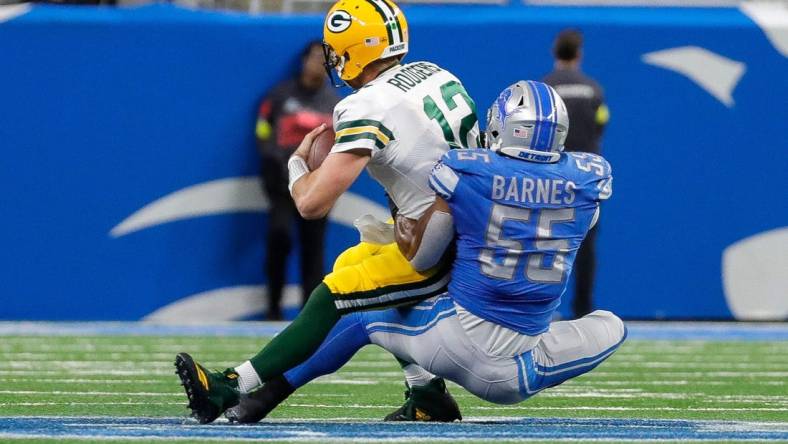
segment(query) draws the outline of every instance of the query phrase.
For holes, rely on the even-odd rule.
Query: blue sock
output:
[[[286,372],[284,376],[293,388],[297,388],[320,376],[333,373],[346,364],[360,348],[370,343],[369,337],[364,327],[361,313],[352,313],[343,316],[334,326],[316,352],[301,364]]]

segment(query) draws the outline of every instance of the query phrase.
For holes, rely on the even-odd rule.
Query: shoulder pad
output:
[[[363,148],[371,150],[380,150],[390,143],[395,137],[390,125],[386,123],[386,110],[384,106],[370,99],[369,95],[358,92],[343,99],[335,106],[333,120],[335,138],[334,152],[340,152],[348,149]]]
[[[448,201],[452,199],[457,185],[463,176],[479,175],[484,173],[488,167],[492,162],[492,152],[486,149],[457,149],[446,152],[435,166],[432,171],[429,182],[432,189],[439,195]]]
[[[481,148],[471,148],[469,149],[452,149],[443,155],[442,162],[457,172],[471,173],[472,174],[486,166],[492,164],[492,154],[494,153],[487,149]]]
[[[612,168],[608,161],[601,156],[596,154],[583,152],[568,152],[569,161],[579,173],[589,176],[587,180],[596,180],[609,178],[612,174]]]
[[[602,156],[590,153],[580,152],[569,152],[568,155],[568,161],[570,165],[575,171],[578,184],[582,189],[587,189],[595,200],[604,200],[609,198],[612,194],[612,166]]]

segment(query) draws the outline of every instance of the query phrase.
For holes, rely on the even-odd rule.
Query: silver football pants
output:
[[[472,341],[458,320],[455,304],[449,296],[445,295],[427,300],[407,309],[370,312],[364,315],[366,328],[371,341],[403,359],[412,362],[437,375],[455,382],[482,399],[499,404],[511,404],[520,402],[546,388],[557,385],[591,370],[614,353],[625,339],[626,329],[623,322],[610,311],[597,310],[580,319],[551,323],[548,331],[540,335],[533,348],[515,356],[492,356]]]

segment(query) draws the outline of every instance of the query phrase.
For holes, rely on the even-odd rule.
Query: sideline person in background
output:
[[[560,32],[554,41],[553,54],[555,59],[554,70],[544,77],[543,81],[554,88],[566,104],[571,125],[565,144],[565,150],[601,154],[600,141],[605,126],[609,119],[609,111],[604,101],[603,90],[599,84],[581,71],[583,37],[580,31],[569,29]],[[575,297],[573,301],[574,318],[579,318],[593,311],[593,302],[592,297],[596,265],[595,243],[598,225],[589,231],[579,250],[575,263]]]
[[[261,159],[261,172],[263,187],[270,203],[266,241],[265,273],[267,277],[269,301],[268,319],[275,320],[282,319],[281,302],[283,289],[285,282],[287,257],[292,248],[291,229],[296,228],[300,241],[301,286],[304,302],[314,288],[320,284],[324,275],[324,238],[326,219],[306,220],[299,215],[288,190],[288,174],[287,161],[309,131],[322,123],[331,125],[333,110],[339,99],[334,89],[325,80],[324,59],[321,41],[312,41],[303,50],[300,58],[301,68],[296,76],[280,83],[271,91],[261,104],[256,127],[257,144]]]

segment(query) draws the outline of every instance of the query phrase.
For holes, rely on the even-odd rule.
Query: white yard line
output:
[[[170,373],[171,365],[149,366],[129,365],[119,369],[115,366],[100,366],[105,368],[97,368],[89,362],[81,363],[75,362],[58,364],[54,363],[47,364],[49,368],[55,367],[61,370],[40,369],[36,366],[13,364],[4,367],[0,364],[0,375],[9,374],[51,375],[67,373],[73,375],[145,375]],[[670,381],[674,378],[689,379],[698,378],[702,379],[713,378],[773,378],[781,380],[788,380],[788,372],[774,371],[706,371],[688,372],[684,371],[666,372],[657,371],[648,373],[649,378],[659,378],[665,381]],[[590,378],[598,379],[633,380],[637,381],[643,378],[643,374],[635,374],[625,370],[619,371],[611,366],[607,366],[602,370],[597,370],[590,374]],[[335,375],[342,378],[384,378],[401,379],[403,374],[399,371],[388,371],[376,372],[339,370]]]
[[[697,369],[741,369],[745,370],[750,369],[783,370],[788,368],[788,362],[784,363],[770,363],[766,362],[762,363],[750,363],[712,362],[691,362],[687,363],[673,362],[668,361],[664,362],[657,361],[647,362],[628,362],[624,363],[617,361],[609,366],[626,369],[635,368],[684,369],[684,368]]]
[[[648,377],[658,377],[662,379],[646,381],[642,380],[643,376],[622,372],[595,371],[581,380],[571,382],[576,385],[601,386],[640,386],[644,385],[665,386],[695,385],[706,386],[715,386],[738,385],[737,378],[748,378],[748,384],[759,386],[785,386],[788,373],[782,372],[651,372]],[[76,377],[85,376],[97,377],[108,376],[108,380],[118,382],[117,377],[129,377],[127,382],[132,383],[137,381],[136,377],[170,374],[170,369],[168,365],[165,369],[74,369],[48,370],[29,368],[21,368],[9,370],[0,370],[0,377],[9,376],[14,377],[29,376],[28,381],[36,380],[42,375],[54,381],[58,375],[68,380],[72,380]],[[336,374],[323,376],[310,384],[346,384],[351,385],[390,384],[401,384],[402,375],[399,371],[391,372],[349,372],[341,371]],[[728,381],[708,381],[711,377],[724,378]],[[98,378],[87,378],[100,383]],[[161,379],[160,383],[166,383],[167,379]],[[142,379],[150,384],[151,379]]]
[[[702,371],[694,372],[678,371],[674,372],[660,371],[648,372],[648,377],[670,378],[674,377],[689,378],[697,377],[702,378],[714,377],[725,378],[739,378],[743,376],[750,377],[788,378],[788,372],[754,371],[745,371],[739,372],[727,371]],[[608,365],[602,370],[595,370],[590,374],[596,377],[606,377],[604,376],[619,378],[625,377],[634,378],[642,378],[643,374],[633,374],[631,371],[625,370],[618,371],[613,365]]]
[[[660,366],[721,366],[739,368],[750,368],[764,365],[775,365],[788,364],[786,357],[770,355],[748,357],[737,355],[735,359],[723,358],[719,356],[699,357],[692,358],[686,357],[675,357],[635,355],[631,356],[616,354],[614,361],[617,366],[647,365]],[[28,351],[0,352],[0,358],[12,359],[16,361],[34,362],[65,359],[75,360],[77,354],[80,361],[90,360],[92,362],[115,362],[122,360],[134,359],[142,362],[167,363],[173,360],[175,353],[163,352],[146,352],[142,351],[126,352],[111,351],[99,352],[94,351],[86,352],[42,352],[26,350]],[[396,365],[393,357],[388,356],[384,359],[379,360],[357,359],[348,364],[360,367],[372,367],[391,366]],[[209,362],[217,360],[224,360],[232,353],[222,352],[206,353],[199,356],[201,361]],[[767,361],[760,363],[747,362],[755,359]]]
[[[684,408],[664,407],[656,407],[652,408],[644,407],[630,407],[616,406],[612,407],[596,406],[532,406],[524,405],[522,406],[470,406],[464,407],[464,410],[499,411],[519,411],[523,412],[534,411],[561,411],[582,410],[595,411],[593,410],[610,411],[643,411],[647,412],[656,411],[686,411],[709,412],[765,411],[770,412],[788,412],[788,408],[767,408],[763,407],[745,408],[701,407],[688,407]],[[286,406],[291,407],[328,409],[345,408],[368,409],[380,409],[397,408],[401,406],[397,405],[376,405],[354,404],[315,404],[287,403]]]
[[[180,398],[185,397],[181,389],[177,392],[132,392],[92,391],[60,391],[38,390],[0,390],[0,395],[5,394],[15,395],[68,396],[121,396],[160,397],[176,397]],[[327,398],[345,398],[352,396],[346,393],[344,394],[323,393],[309,394],[295,393],[290,397]]]
[[[692,355],[675,355],[671,353],[638,354],[634,353],[626,353],[620,350],[614,355],[617,362],[645,362],[652,361],[684,363],[719,362],[723,363],[740,362],[747,362],[757,358],[759,360],[764,359],[779,362],[784,362],[788,363],[788,359],[784,356],[767,353],[729,353],[721,352],[708,355],[697,356],[696,353],[703,350],[696,350]]]
[[[76,374],[137,374],[168,372],[172,369],[172,363],[165,361],[144,362],[75,360],[47,361],[46,369],[42,369],[39,361],[0,361],[0,374],[17,370],[27,373],[46,374],[61,373],[53,368]],[[748,377],[775,378],[784,379],[788,378],[788,371],[752,371],[747,368],[763,368],[763,365],[745,365],[741,364],[742,371],[715,371],[716,366],[708,366],[713,370],[705,371],[685,371],[679,367],[677,371],[654,371],[649,373],[649,377],[672,378],[733,378]],[[596,370],[589,375],[595,378],[613,377],[617,379],[643,378],[642,374],[632,373],[629,368],[637,366],[623,366],[617,363],[610,363],[600,370]],[[384,377],[401,378],[402,374],[400,370],[384,371],[364,371],[352,370],[353,367],[372,368],[379,367],[365,364],[359,365],[349,364],[350,370],[341,370],[336,374],[346,377]],[[644,363],[640,367],[670,367],[662,364]],[[718,366],[726,369],[737,368],[737,365]],[[785,366],[765,365],[782,370]],[[379,368],[393,368],[391,364]],[[703,367],[701,364],[689,367]]]
[[[141,401],[110,401],[106,402],[6,402],[0,403],[0,407],[29,406],[29,407],[52,406],[100,406],[123,405],[184,405],[184,401],[178,402],[163,402]]]
[[[137,375],[144,376],[149,376],[162,373],[149,370],[111,370],[113,369],[68,371],[69,370],[35,370],[18,369],[14,370],[0,370],[0,375],[27,375],[34,377],[38,375],[56,375],[79,376],[83,375],[88,376],[100,376],[104,375],[115,376],[133,376]]]
[[[54,384],[71,384],[75,383],[82,384],[111,384],[109,385],[122,384],[137,385],[141,384],[160,385],[167,385],[171,384],[173,380],[155,379],[101,379],[73,378],[69,376],[62,378],[0,378],[0,383],[25,383]]]
[[[775,407],[788,406],[788,398],[779,396],[742,396],[726,395],[720,396],[700,394],[674,393],[647,393],[629,394],[597,392],[579,393],[562,393],[553,391],[541,393],[539,398],[574,399],[641,399],[645,398],[666,400],[681,399],[693,399],[702,403],[722,403],[737,404],[756,403],[762,406]],[[30,402],[30,397],[37,396],[48,397],[53,396],[87,397],[104,396],[145,397],[166,397],[181,399],[184,395],[180,392],[147,392],[73,391],[21,390],[0,390],[0,394],[15,395],[25,395]],[[333,393],[304,394],[296,393],[290,397],[297,398],[349,398],[351,394]],[[457,398],[476,399],[473,395],[460,393],[453,396]],[[73,401],[74,404],[82,404],[82,401]],[[344,407],[344,404],[337,404],[336,407]]]
[[[146,362],[109,361],[91,360],[54,360],[46,363],[46,367],[53,368],[74,369],[96,367],[103,367],[116,368],[120,367],[153,369],[174,368],[171,362],[154,361]],[[33,369],[41,367],[41,362],[37,361],[21,361],[7,362],[0,362],[0,368],[13,369]]]
[[[175,397],[173,396],[183,397],[184,395],[182,391],[178,393],[146,392],[117,392],[95,391],[47,391],[25,390],[0,390],[0,394],[25,395],[39,395],[48,396],[52,395],[59,396],[129,396],[152,397]]]
[[[463,408],[467,411],[516,411],[526,413],[530,411],[570,411],[574,410],[583,411],[628,411],[647,412],[670,411],[715,412],[749,412],[753,411],[772,412],[788,412],[788,408],[770,407],[735,408],[711,407],[656,407],[652,408],[646,407],[630,407],[616,406],[610,407],[596,406],[474,406]],[[0,407],[32,407],[55,406],[100,406],[123,405],[183,405],[184,401],[160,402],[143,401],[71,402],[4,402],[0,403]],[[297,403],[287,403],[286,407],[295,408],[324,409],[351,408],[365,410],[391,409],[401,407],[398,405],[390,405],[346,404],[342,403],[332,404]]]
[[[122,367],[157,369],[173,367],[171,355],[155,358],[146,354],[125,355],[112,357],[102,355],[100,359],[89,357],[78,359],[73,356],[68,356],[68,359],[64,359],[64,355],[58,355],[44,356],[33,359],[30,355],[24,358],[16,357],[11,354],[0,353],[0,368],[39,368],[44,364],[48,367],[68,368],[89,367],[109,367],[113,368]],[[392,356],[387,362],[378,362],[352,361],[344,365],[342,369],[395,369],[399,367]],[[226,362],[226,355],[217,356],[215,357],[206,356],[201,362]]]
[[[572,381],[570,384],[584,386],[654,386],[679,386],[688,385],[711,386],[719,386],[740,385],[740,381],[732,380],[725,381],[685,380],[664,380],[640,381],[632,379],[630,380],[602,380],[594,379],[593,374],[581,381]],[[780,380],[776,381],[748,381],[748,385],[782,386],[787,384],[785,381]]]
[[[214,441],[220,440],[226,442],[269,442],[280,443],[284,442],[327,443],[404,443],[421,442],[452,443],[458,440],[476,442],[481,442],[477,436],[441,437],[403,437],[399,438],[365,437],[352,438],[346,437],[314,436],[290,436],[271,438],[265,438],[255,437],[251,438],[222,436],[222,438],[193,436],[173,437],[118,435],[98,435],[94,437],[87,437],[83,435],[40,434],[30,435],[0,432],[0,438],[17,439],[53,439],[62,440],[66,439],[92,441],[92,440],[111,441],[115,440],[149,442],[169,441],[174,442],[191,442]],[[630,443],[679,443],[687,441],[686,439],[658,439],[628,438],[604,438],[600,439],[586,438],[566,438],[549,436],[549,439],[542,437],[527,438],[521,437],[513,438],[495,437],[494,442],[510,443],[525,442],[558,442],[567,443],[599,441],[603,442]],[[731,439],[705,439],[701,440],[705,443],[765,442],[769,440]]]

